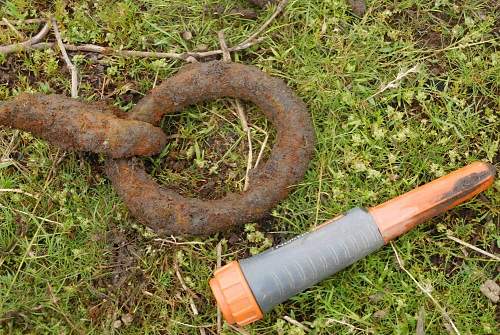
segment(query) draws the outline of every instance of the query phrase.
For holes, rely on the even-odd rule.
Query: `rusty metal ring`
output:
[[[186,106],[200,102],[223,97],[232,97],[250,101],[256,104],[271,121],[277,130],[276,140],[269,158],[266,162],[252,172],[250,176],[251,184],[247,191],[240,193],[231,193],[220,199],[214,200],[203,200],[183,197],[172,190],[161,187],[153,180],[135,160],[127,159],[107,160],[106,171],[115,188],[126,204],[134,217],[162,235],[179,234],[203,235],[223,230],[235,225],[253,221],[260,218],[288,194],[291,186],[301,180],[307,169],[314,147],[314,133],[310,117],[305,105],[282,80],[271,77],[255,67],[239,64],[215,61],[189,65],[154,89],[151,93],[140,101],[130,114],[129,118],[158,125],[164,115],[182,110]]]

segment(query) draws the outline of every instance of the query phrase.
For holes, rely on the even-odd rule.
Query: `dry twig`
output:
[[[386,84],[381,86],[379,90],[374,94],[367,99],[370,99],[380,94],[389,89],[398,88],[401,83],[402,80],[406,78],[409,74],[416,73],[419,71],[420,64],[417,64],[405,71],[401,70],[397,75],[395,79]]]
[[[455,237],[449,234],[447,234],[447,237],[452,240],[464,246],[469,248],[482,254],[498,261],[500,261],[500,257],[497,256],[479,248],[462,240]]]
[[[203,52],[186,52],[182,53],[164,52],[155,52],[128,50],[116,50],[112,48],[89,44],[77,45],[67,44],[63,44],[64,48],[69,51],[89,52],[110,55],[134,57],[155,58],[167,58],[188,61],[194,61],[198,59],[219,55],[225,52],[221,49]],[[6,46],[0,46],[0,53],[7,54],[17,52],[24,50],[54,48],[57,43],[51,42],[41,42],[48,32],[50,28],[50,22],[47,22],[42,31],[32,39],[22,43]],[[242,42],[233,47],[228,47],[226,51],[231,52],[241,51],[261,42],[263,38],[259,36],[285,8],[289,0],[282,0],[277,6],[275,11],[268,20],[267,20],[251,35]],[[27,23],[43,22],[44,20],[35,19],[23,21]]]
[[[188,61],[192,58],[199,59],[218,55],[222,54],[222,50],[217,50],[202,52],[186,52],[182,53],[164,52],[137,51],[133,50],[118,50],[108,47],[104,47],[91,44],[76,45],[70,44],[64,44],[64,47],[69,51],[97,53],[107,55],[112,55],[126,57],[158,58],[167,58]],[[241,51],[250,47],[262,41],[264,38],[259,38],[250,43],[242,44],[236,45],[238,46],[228,48],[229,52]],[[45,42],[32,45],[25,49],[44,49],[53,48],[56,44],[53,42]]]
[[[15,146],[15,142],[20,132],[20,131],[16,129],[16,130],[13,131],[13,134],[8,145],[7,146],[4,150],[0,160],[0,164],[3,161],[8,159],[12,151],[14,150]]]
[[[35,18],[35,19],[17,20],[13,21],[9,21],[12,25],[29,24],[34,24],[45,23],[46,21],[45,19],[39,18]],[[4,22],[0,22],[0,26],[7,25],[4,20]]]
[[[320,165],[319,178],[319,182],[317,195],[316,204],[315,223],[315,227],[317,226],[319,218],[319,212],[321,200],[322,190],[323,174],[324,166],[324,162],[322,159]]]
[[[243,191],[247,190],[249,186],[249,173],[252,168],[253,156],[253,151],[251,137],[251,130],[248,126],[247,119],[240,100],[235,98],[235,105],[237,112],[239,118],[243,129],[247,134],[248,148],[247,164],[244,183]],[[223,62],[231,62],[231,58],[225,39],[223,30],[218,32],[218,36],[222,52],[223,50]]]
[[[366,333],[373,333],[373,331],[360,328],[353,325],[347,322],[340,320],[338,320],[333,318],[329,318],[325,321],[327,321],[327,324],[334,323],[336,323],[344,325],[348,327],[352,330],[355,330],[360,331]]]
[[[189,300],[190,306],[194,316],[200,315],[199,314],[199,312],[194,302],[193,295],[194,295],[192,291],[188,288],[181,274],[177,263],[175,262],[174,261],[174,266],[176,274],[177,277],[183,289],[189,296]],[[205,335],[206,333],[204,328],[200,328],[199,330],[201,335]]]
[[[307,332],[310,332],[311,330],[310,328],[306,326],[294,319],[288,316],[284,316],[283,319],[291,324],[296,326],[302,329]]]
[[[52,23],[56,39],[64,60],[71,74],[71,97],[74,99],[78,98],[78,73],[77,69],[71,61],[66,51],[64,44],[63,44],[61,36],[56,20],[52,17]]]
[[[187,286],[185,283],[185,282],[181,275],[177,264],[174,264],[176,275],[181,285],[181,286],[186,293],[188,293],[189,297],[190,305],[192,311],[195,316],[200,314],[197,308],[191,295],[192,292],[191,291]]]
[[[154,241],[157,242],[166,243],[174,245],[202,245],[206,244],[205,242],[197,241],[192,241],[178,242],[175,237],[171,236],[172,240],[160,238],[155,238]]]
[[[18,43],[4,46],[0,46],[0,54],[4,54],[4,55],[12,53],[19,52],[30,49],[34,45],[40,42],[44,39],[50,30],[50,21],[47,21],[41,30],[33,37],[23,42]]]
[[[231,56],[225,40],[224,32],[222,30],[218,32],[218,36],[219,42],[222,52],[223,61],[226,62],[231,62]]]
[[[235,106],[239,120],[240,120],[243,131],[247,132],[249,128],[247,118],[240,100],[239,99],[235,99]]]
[[[44,222],[55,224],[62,226],[62,223],[57,222],[52,220],[37,216],[36,216],[31,213],[26,212],[21,210],[19,210],[9,207],[0,204],[0,208],[9,210],[32,217]]]
[[[245,44],[250,43],[256,39],[273,21],[278,15],[280,15],[286,6],[288,2],[288,0],[281,0],[279,4],[277,5],[276,9],[269,19],[264,22],[256,31],[241,43],[241,44]]]
[[[245,178],[243,191],[247,191],[249,187],[250,183],[250,172],[252,168],[253,156],[253,152],[251,134],[250,128],[247,128],[247,133],[248,149],[247,162],[247,166],[245,174]]]
[[[12,30],[21,40],[24,40],[25,38],[25,36],[21,33],[13,26],[9,20],[4,17],[3,16],[2,21],[3,23],[8,26],[8,28]]]
[[[425,310],[423,306],[419,310],[417,318],[416,335],[425,335]]]
[[[142,290],[142,294],[148,297],[153,298],[161,302],[169,304],[168,303],[170,302],[164,298],[161,297],[150,292],[146,290]]]
[[[210,328],[214,326],[214,324],[209,324],[197,325],[193,325],[185,323],[175,320],[170,320],[170,321],[175,323],[181,325],[192,328]]]
[[[0,189],[0,193],[7,193],[7,192],[23,194],[36,199],[37,197],[37,196],[30,193],[24,191],[20,189]]]
[[[257,158],[254,167],[254,169],[257,168],[261,160],[265,149],[269,138],[269,136],[268,132],[261,128],[255,125],[252,126],[265,135],[265,137],[261,145],[261,147]]]
[[[245,178],[243,191],[247,191],[250,183],[249,177],[250,171],[252,169],[253,155],[253,150],[251,136],[251,129],[248,125],[248,122],[242,105],[240,99],[235,99],[235,104],[238,116],[242,125],[243,130],[246,132],[247,136],[248,146],[247,165],[245,174]]]
[[[398,263],[400,267],[412,280],[423,293],[428,296],[441,313],[447,322],[452,328],[454,332],[458,335],[460,335],[460,333],[453,321],[449,315],[446,311],[439,303],[430,293],[428,290],[423,287],[409,271],[405,268],[401,259],[395,247],[393,242],[390,242],[392,248],[395,254]]]

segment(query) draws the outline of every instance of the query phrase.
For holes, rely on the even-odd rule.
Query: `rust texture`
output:
[[[291,186],[301,180],[306,171],[314,149],[314,133],[310,117],[305,105],[282,80],[270,77],[255,67],[239,64],[214,61],[215,62],[191,64],[182,69],[178,74],[164,82],[139,102],[129,115],[129,118],[158,125],[164,115],[182,110],[186,106],[200,102],[223,97],[232,97],[250,101],[256,104],[272,122],[277,130],[276,142],[268,160],[257,169],[252,170],[249,189],[241,193],[231,193],[222,199],[212,200],[202,200],[183,197],[172,190],[159,186],[143,169],[140,163],[133,159],[108,160],[106,164],[106,172],[118,193],[123,199],[133,216],[159,233],[165,235],[191,234],[196,235],[210,234],[240,224],[259,219],[288,194]]]
[[[119,111],[102,103],[85,103],[59,95],[25,94],[0,105],[0,124],[27,131],[65,150],[89,151],[99,153],[103,153],[113,158],[120,158],[136,156],[149,156],[159,153],[166,143],[166,136],[160,128],[155,127],[148,123],[132,120],[123,119]]]

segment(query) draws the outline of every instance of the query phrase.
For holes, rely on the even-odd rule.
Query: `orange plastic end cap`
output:
[[[258,305],[237,261],[232,261],[223,267],[215,271],[214,276],[210,281],[209,284],[219,306],[226,321],[230,324],[236,324],[243,326],[262,319],[263,313]]]

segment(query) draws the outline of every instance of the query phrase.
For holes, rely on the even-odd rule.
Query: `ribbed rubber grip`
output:
[[[371,215],[363,209],[355,208],[338,219],[334,219],[322,225],[316,229],[273,248],[261,254],[240,261],[240,267],[257,302],[263,312],[269,311],[276,305],[350,265],[383,246],[384,241]]]

